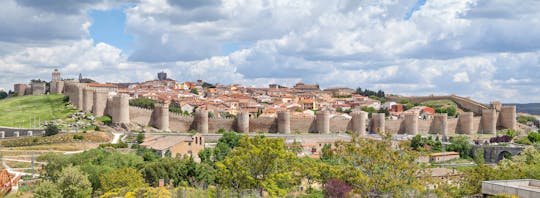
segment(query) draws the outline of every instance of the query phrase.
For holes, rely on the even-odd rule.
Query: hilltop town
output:
[[[81,157],[93,159],[86,155],[142,158],[145,168],[141,177],[142,185],[167,189],[177,193],[189,191],[171,178],[185,181],[198,194],[210,194],[209,185],[229,185],[214,175],[210,178],[198,178],[210,173],[193,172],[191,176],[162,172],[154,176],[156,169],[152,164],[174,162],[194,169],[205,168],[209,171],[222,171],[226,175],[231,173],[235,161],[230,161],[233,156],[254,155],[268,156],[266,151],[284,154],[271,160],[298,160],[309,165],[298,164],[280,167],[286,172],[302,168],[302,174],[323,174],[326,168],[311,170],[311,166],[331,166],[330,170],[340,170],[349,165],[337,163],[352,153],[370,158],[380,155],[368,151],[375,148],[391,149],[378,154],[393,156],[387,161],[382,160],[378,166],[390,165],[396,169],[406,168],[417,171],[396,179],[418,178],[410,185],[422,185],[424,190],[407,189],[411,192],[434,194],[447,187],[464,188],[459,193],[478,194],[478,184],[452,186],[462,181],[468,173],[447,167],[467,167],[475,164],[482,168],[483,163],[496,163],[528,151],[525,145],[534,145],[540,141],[540,133],[536,132],[539,123],[534,117],[516,113],[516,106],[508,106],[496,101],[485,104],[458,95],[401,96],[359,88],[335,87],[322,89],[318,84],[296,83],[292,88],[272,83],[266,88],[254,88],[236,84],[230,85],[213,84],[199,80],[195,82],[181,82],[168,78],[166,73],[160,71],[155,80],[137,83],[100,83],[88,78],[63,79],[59,70],[53,70],[51,81],[31,80],[29,84],[17,83],[9,93],[3,108],[12,115],[0,116],[0,122],[7,126],[0,126],[0,145],[6,147],[3,165],[6,169],[0,173],[3,192],[10,192],[21,178],[34,182],[42,174],[51,178],[56,170],[53,166],[58,158],[68,161]],[[331,173],[337,176],[315,176],[318,182],[303,184],[305,177],[285,181],[297,183],[303,190],[292,189],[280,185],[276,191],[251,185],[240,188],[233,185],[223,189],[248,190],[246,195],[265,196],[284,195],[288,192],[309,193],[314,189],[321,189],[320,183],[329,182],[338,177],[349,184],[356,182],[339,173]],[[109,188],[104,187],[111,178],[92,180],[88,195],[103,195],[102,189],[113,195],[125,195],[130,189]],[[36,118],[26,120],[26,112],[41,112],[46,110]],[[120,164],[105,165],[94,161],[100,166],[114,166],[119,171],[125,171]],[[34,167],[33,155],[39,155],[40,168]],[[111,171],[109,176],[132,173]],[[249,148],[266,149],[263,153],[253,150],[241,150]],[[90,178],[98,177],[95,172],[86,172]],[[405,158],[395,159],[403,152],[407,153]],[[32,190],[39,194],[45,186]],[[62,152],[61,157],[46,153]],[[128,165],[129,171],[140,165]],[[72,165],[81,166],[78,161],[71,161]],[[425,168],[422,164],[431,164],[432,168]],[[231,180],[239,180],[233,175],[229,175]],[[380,190],[379,195],[391,193]],[[142,190],[149,193],[153,188]],[[345,148],[354,150],[339,150]]]

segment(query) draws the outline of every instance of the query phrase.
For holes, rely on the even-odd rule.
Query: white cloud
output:
[[[466,83],[470,82],[468,75],[466,72],[462,72],[454,74],[453,78],[453,82],[460,83]]]
[[[155,78],[155,73],[161,70],[167,71],[170,77],[180,80],[204,79],[210,82],[231,83],[264,86],[268,83],[291,85],[295,82],[319,83],[323,86],[344,86],[383,89],[387,92],[412,95],[439,94],[461,94],[486,102],[491,100],[516,101],[539,101],[540,65],[540,20],[540,14],[534,9],[538,2],[455,0],[429,0],[406,20],[405,15],[416,1],[355,1],[300,1],[286,0],[264,1],[245,1],[241,0],[184,2],[163,0],[143,0],[126,9],[126,31],[134,36],[135,42],[131,54],[105,43],[95,43],[89,38],[88,31],[91,21],[85,12],[90,9],[108,9],[116,4],[108,1],[91,1],[87,3],[75,3],[65,7],[27,1],[1,0],[0,12],[7,13],[0,17],[0,87],[11,87],[13,83],[38,78],[49,79],[51,70],[57,66],[67,75],[74,77],[80,72],[84,75],[102,81],[140,81]]]

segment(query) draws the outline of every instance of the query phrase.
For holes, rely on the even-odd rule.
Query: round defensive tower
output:
[[[458,127],[457,132],[461,134],[474,134],[473,129],[474,113],[472,112],[461,112],[458,119]]]
[[[199,133],[207,134],[208,132],[208,111],[206,110],[200,110],[196,112],[197,117],[196,115],[197,127],[197,129]]]
[[[249,113],[245,111],[240,111],[242,112],[238,112],[237,117],[237,128],[238,132],[243,133],[249,133]]]
[[[93,100],[92,111],[96,117],[101,117],[105,115],[105,110],[107,106],[108,93],[105,91],[101,91],[95,90],[97,91],[93,92]]]
[[[114,96],[112,97],[107,97],[107,101],[105,109],[105,114],[111,116],[111,117],[115,114],[114,103]]]
[[[83,90],[83,111],[86,112],[91,112],[93,107],[93,102],[94,90],[88,87],[84,87]]]
[[[330,132],[330,112],[325,110],[323,111],[319,111],[317,114],[316,120],[317,126],[317,131],[322,134],[329,134]]]
[[[500,115],[501,117],[501,126],[507,129],[510,129],[515,130],[516,128],[517,123],[516,118],[516,106],[502,106]]]
[[[363,111],[357,111],[352,113],[352,117],[351,122],[352,120],[352,127],[353,133],[357,135],[362,136],[367,134],[366,129],[367,127],[368,113]]]
[[[16,92],[17,96],[24,96],[27,88],[27,85],[25,84],[15,84],[14,87],[14,91]]]
[[[405,114],[404,118],[405,126],[405,130],[406,134],[413,135],[414,135],[418,134],[418,113],[414,112],[413,113],[409,113]]]
[[[287,111],[281,111],[277,113],[278,129],[278,133],[286,134],[290,134],[290,113]]]
[[[496,109],[483,109],[482,112],[482,130],[484,134],[494,134],[496,133],[497,119],[497,114]]]
[[[54,91],[50,91],[54,94],[59,94],[63,93],[64,89],[64,82],[62,81],[54,81],[53,83],[55,86]]]
[[[157,120],[155,120],[155,127],[160,130],[165,131],[169,131],[169,106],[168,104],[164,104],[158,103],[159,104],[154,104],[154,107],[156,112]]]
[[[434,117],[433,124],[435,128],[435,130],[434,132],[443,136],[443,138],[447,137],[448,129],[447,130],[448,124],[448,115],[445,113],[436,113]]]
[[[83,102],[84,95],[83,94],[83,87],[85,87],[81,84],[78,83],[74,84],[74,105],[77,109],[82,110],[84,109]]]
[[[129,109],[129,96],[125,94],[121,94],[113,97],[113,108],[115,109],[113,113],[114,113],[112,119],[113,123],[118,124],[129,124],[130,122]]]
[[[385,114],[383,113],[372,113],[371,128],[371,133],[385,133]]]

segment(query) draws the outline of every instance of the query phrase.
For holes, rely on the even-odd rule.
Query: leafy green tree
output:
[[[4,99],[8,97],[8,93],[4,92],[6,91],[0,90],[0,100]]]
[[[158,102],[156,101],[151,99],[145,98],[135,98],[137,99],[133,99],[129,100],[129,105],[131,106],[135,106],[148,109],[152,109],[154,108],[154,104]]]
[[[297,182],[294,177],[296,173],[293,168],[295,166],[296,156],[292,153],[287,151],[282,139],[267,138],[260,136],[252,138],[245,136],[240,141],[238,146],[234,148],[232,152],[221,162],[216,162],[220,175],[220,183],[237,191],[245,189],[257,189],[262,197],[264,191],[268,192],[270,196],[284,196],[291,187]]]
[[[42,182],[33,190],[33,197],[36,198],[62,198],[62,195],[60,189],[52,182],[48,180],[45,180]]]
[[[47,125],[45,129],[45,136],[50,136],[58,134],[60,132],[60,128],[55,124],[50,123],[50,124]]]
[[[396,149],[392,143],[391,135],[382,135],[382,140],[364,139],[355,138],[350,142],[335,142],[335,156],[340,157],[341,171],[334,174],[334,178],[341,179],[351,186],[353,190],[363,196],[371,197],[385,196],[394,197],[398,196],[405,197],[416,197],[421,192],[425,190],[426,179],[422,179],[428,176],[423,167],[415,162],[418,156],[416,152],[410,150],[408,146],[401,145]]]
[[[58,180],[57,184],[62,193],[63,197],[70,198],[79,198],[90,197],[92,190],[91,184],[86,175],[75,167],[68,167],[63,169]]]
[[[191,93],[198,95],[199,95],[199,92],[197,88],[193,88],[190,90],[190,94]]]
[[[108,191],[119,188],[123,188],[134,189],[143,187],[147,186],[141,173],[133,168],[129,167],[126,167],[118,169],[109,172],[101,176],[100,180],[102,188],[105,192]]]
[[[214,151],[215,160],[218,161],[222,161],[227,156],[230,151],[230,150],[239,145],[239,141],[242,137],[242,135],[235,132],[225,132],[221,138],[219,139]]]
[[[213,150],[210,148],[206,148],[204,149],[198,153],[199,158],[200,158],[202,163],[214,164],[213,163],[212,154]]]
[[[145,134],[144,133],[140,133],[138,134],[137,135],[136,140],[138,144],[139,144],[143,143],[145,138]]]
[[[472,147],[469,141],[468,137],[464,136],[455,136],[457,137],[453,137],[450,141],[450,145],[448,145],[447,149],[450,151],[454,151],[459,153],[461,158],[470,158],[470,155],[472,151]]]

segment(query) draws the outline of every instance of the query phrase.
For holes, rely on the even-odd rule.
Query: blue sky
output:
[[[389,93],[409,95],[458,94],[485,102],[500,100],[504,102],[540,102],[540,40],[539,1],[533,0],[516,1],[510,0],[440,0],[364,1],[352,0],[328,1],[314,0],[300,1],[290,0],[272,1],[212,0],[198,1],[142,0],[128,3],[99,0],[80,1],[58,0],[53,3],[27,0],[0,0],[0,12],[4,14],[0,21],[0,88],[11,90],[13,83],[26,82],[34,78],[49,79],[52,69],[59,68],[65,78],[75,78],[79,73],[102,82],[137,82],[154,79],[159,71],[166,71],[170,77],[182,81],[205,80],[212,83],[228,84],[233,83],[263,87],[272,82],[288,86],[297,82],[318,83],[323,87],[342,86],[381,89]]]
[[[119,48],[125,51],[129,51],[133,41],[133,36],[127,33],[125,30],[126,17],[123,11],[123,8],[115,8],[108,10],[92,10],[88,11],[89,15],[92,19],[92,24],[89,29],[90,33],[90,37],[96,42],[104,42]]]

